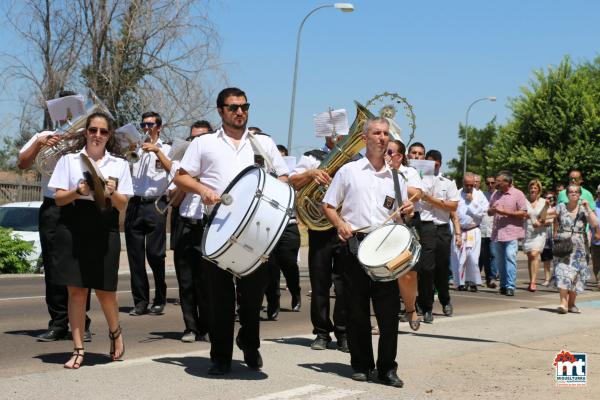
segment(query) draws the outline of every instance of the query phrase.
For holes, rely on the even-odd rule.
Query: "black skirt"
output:
[[[78,200],[61,208],[61,212],[56,231],[54,256],[56,273],[52,280],[55,284],[85,288],[91,288],[109,291],[116,291],[117,287],[120,250],[120,238],[118,221],[119,213],[115,207],[100,211],[92,201]]]

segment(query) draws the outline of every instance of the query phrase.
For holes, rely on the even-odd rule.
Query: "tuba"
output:
[[[112,114],[104,104],[95,94],[91,89],[88,95],[85,113],[73,120],[68,122],[57,129],[57,133],[61,135],[60,141],[53,146],[42,146],[35,159],[35,167],[42,175],[51,176],[58,160],[64,155],[81,149],[85,143],[82,133],[85,128],[87,118],[94,113],[98,112],[102,112],[108,115],[112,118]]]
[[[349,133],[341,142],[334,147],[325,159],[319,164],[319,169],[323,170],[333,177],[339,168],[349,161],[364,147],[364,143],[362,139],[362,133],[365,124],[369,118],[374,118],[374,116],[366,107],[355,101],[357,108],[357,113],[355,119],[350,128]],[[326,192],[327,188],[312,181],[301,189],[296,196],[297,200],[296,203],[297,215],[306,226],[311,230],[322,231],[332,228],[332,226],[323,214],[322,207],[322,201]]]

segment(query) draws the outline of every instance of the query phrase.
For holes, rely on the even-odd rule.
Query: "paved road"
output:
[[[205,343],[185,344],[179,340],[183,327],[179,309],[171,303],[177,295],[175,276],[171,271],[167,277],[169,302],[164,316],[131,317],[127,314],[130,309],[129,277],[124,259],[119,288],[119,301],[126,344],[126,362],[109,363],[106,355],[109,347],[105,323],[98,304],[94,298],[91,311],[93,342],[86,345],[86,358],[81,371],[69,371],[62,368],[72,344],[68,341],[38,343],[32,337],[42,332],[47,320],[45,308],[43,276],[2,276],[0,282],[0,398],[46,398],[59,396],[71,398],[226,399],[395,399],[400,397],[436,399],[471,398],[545,398],[564,395],[570,398],[597,398],[600,378],[600,292],[591,288],[579,299],[582,315],[559,315],[554,312],[559,298],[554,290],[543,288],[534,294],[524,290],[526,276],[524,260],[520,258],[518,279],[520,288],[514,298],[505,297],[492,290],[482,288],[478,293],[452,292],[455,314],[452,318],[443,317],[438,303],[434,322],[413,333],[405,323],[399,326],[399,375],[406,381],[405,389],[395,389],[372,383],[358,383],[350,380],[349,356],[336,350],[312,351],[309,347],[312,337],[308,311],[309,301],[304,253],[302,259],[303,306],[300,313],[282,312],[278,321],[261,323],[262,353],[266,364],[261,372],[252,372],[244,366],[241,352],[235,349],[233,371],[227,378],[212,378],[204,373],[209,365],[209,345]],[[552,358],[561,349],[588,353],[588,384],[583,388],[556,388],[553,381]],[[282,306],[290,306],[289,294],[283,292]]]

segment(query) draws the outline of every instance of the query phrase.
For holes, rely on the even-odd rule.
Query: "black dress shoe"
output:
[[[143,315],[148,314],[149,310],[148,311],[147,305],[136,305],[129,313],[130,316],[139,316]]]
[[[506,295],[507,293],[507,289],[506,287],[502,287],[499,289],[499,293],[503,295]]]
[[[350,351],[348,345],[347,337],[344,333],[344,335],[339,335],[337,338],[337,350],[341,351],[345,353],[349,353]]]
[[[352,375],[351,374],[351,379],[357,381],[362,382],[366,382],[370,380],[370,372],[368,372],[354,371]]]
[[[467,289],[465,285],[459,285],[457,289],[459,291],[466,291]]]
[[[509,288],[507,289],[506,290],[506,296],[513,296],[515,295],[514,290],[515,289]]]
[[[453,307],[450,303],[444,306],[443,307],[443,314],[448,317],[451,317],[453,314]]]
[[[378,377],[381,383],[385,384],[386,385],[401,388],[403,387],[403,382],[397,375],[397,374],[395,370],[391,370],[389,371],[383,375],[379,375]]]
[[[213,362],[213,363],[207,372],[210,375],[223,375],[229,373],[231,369],[229,365],[225,364],[226,363]]]
[[[473,283],[474,284],[469,285],[468,290],[471,292],[478,292],[478,290],[477,285]]]
[[[263,361],[260,353],[258,349],[247,349],[241,341],[239,334],[236,337],[236,344],[240,350],[242,350],[245,362],[249,368],[256,370],[260,370],[263,366]]]
[[[66,337],[66,332],[60,331],[53,329],[49,329],[49,330],[37,336],[36,337],[38,341],[43,342],[50,342],[60,340]]]
[[[493,289],[497,287],[496,283],[490,280],[487,280],[486,282],[486,286],[489,288]]]
[[[269,310],[269,308],[267,308],[267,319],[270,321],[275,321],[279,318],[278,317],[280,310],[281,309],[277,308],[273,310]]]
[[[92,334],[90,330],[88,329],[87,328],[84,332],[83,341],[86,342],[91,342],[92,340]]]
[[[164,312],[165,304],[153,304],[151,308],[150,309],[150,313],[154,315],[160,315],[164,314]]]
[[[291,311],[295,312],[299,312],[301,308],[301,298],[299,294],[297,295],[292,295],[291,310]]]
[[[325,336],[320,336],[318,335],[315,339],[311,345],[311,349],[316,350],[326,350],[328,345],[328,344],[331,340],[329,337]]]
[[[432,311],[426,311],[423,316],[423,322],[426,323],[432,323],[434,318],[433,319]]]

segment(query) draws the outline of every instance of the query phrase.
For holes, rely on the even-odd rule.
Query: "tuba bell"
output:
[[[369,118],[374,118],[374,116],[366,107],[355,101],[357,112],[355,119],[350,128],[349,133],[339,144],[334,147],[328,155],[321,163],[318,168],[326,172],[332,177],[338,170],[342,166],[349,161],[364,147],[364,143],[362,139],[362,133],[365,124]],[[312,181],[301,189],[296,196],[297,200],[296,203],[297,215],[306,226],[311,230],[322,231],[332,228],[332,226],[323,214],[321,205],[327,188]]]
[[[81,149],[85,143],[83,134],[87,118],[94,113],[98,112],[102,112],[113,118],[111,113],[101,100],[90,89],[88,96],[85,113],[61,126],[56,131],[60,136],[60,141],[53,146],[42,146],[35,159],[35,167],[42,175],[51,176],[58,160],[64,155]]]

